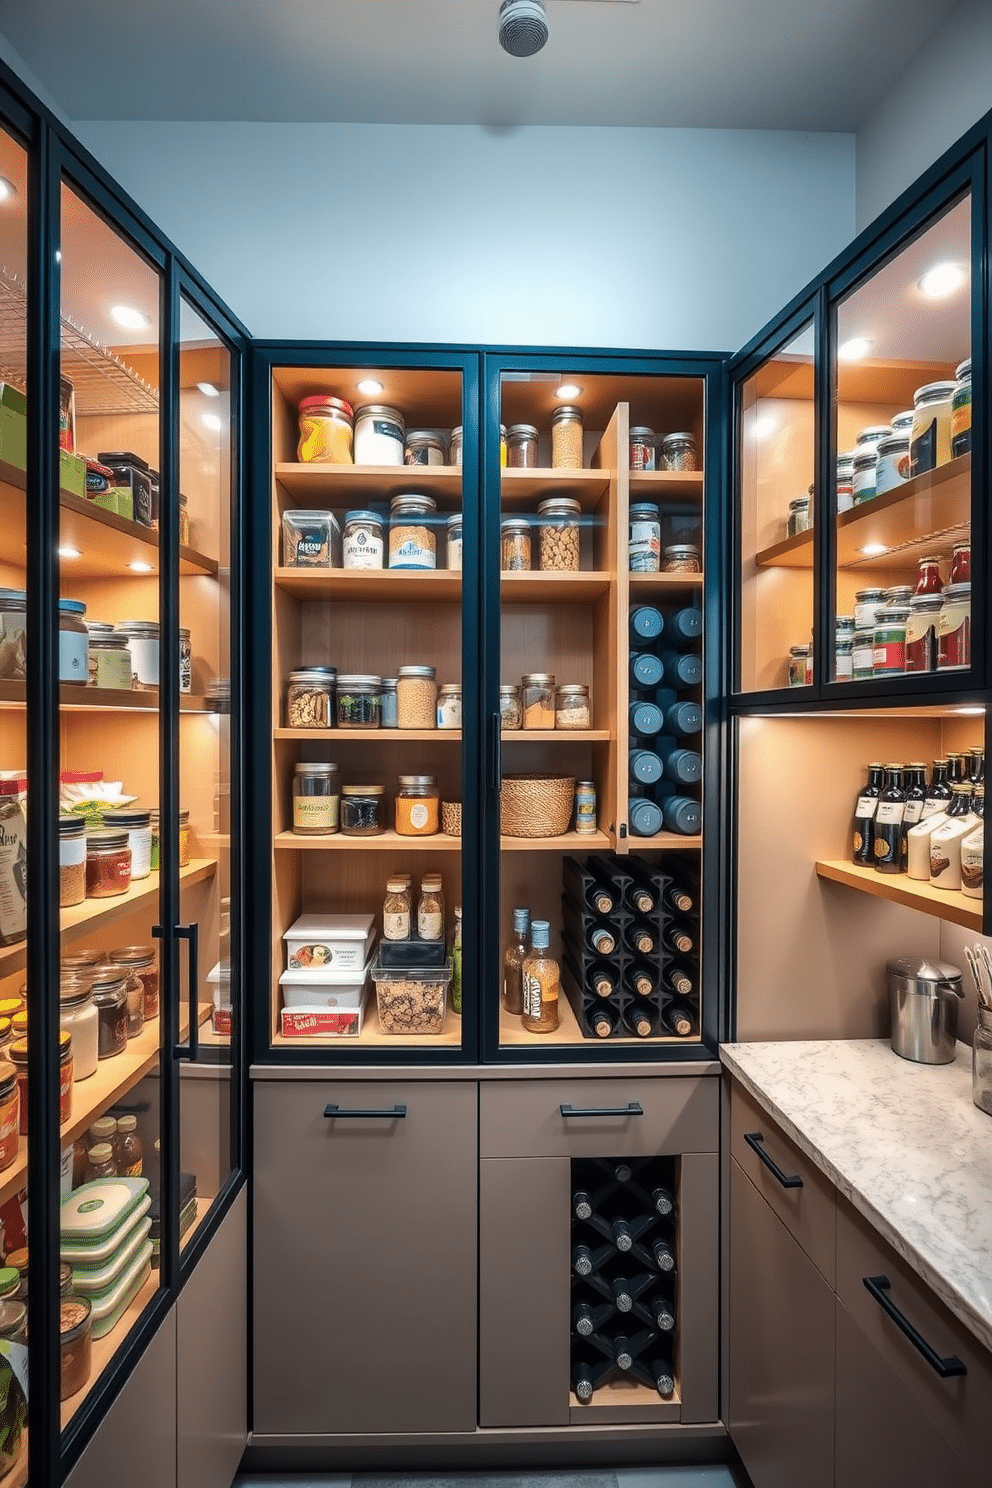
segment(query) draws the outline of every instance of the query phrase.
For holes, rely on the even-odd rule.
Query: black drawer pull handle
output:
[[[622,1117],[644,1115],[643,1109],[639,1101],[634,1100],[622,1107],[600,1107],[578,1108],[566,1103],[560,1104],[560,1113],[563,1118],[584,1117]]]
[[[761,1162],[768,1168],[783,1187],[791,1189],[804,1187],[803,1179],[797,1175],[787,1175],[767,1153],[762,1144],[764,1139],[762,1133],[757,1132],[744,1135],[744,1140],[747,1144],[756,1154]]]
[[[863,1277],[863,1284],[870,1294],[913,1345],[939,1377],[944,1378],[967,1375],[967,1365],[955,1355],[941,1357],[896,1306],[888,1295],[891,1285],[887,1276]]]
[[[407,1117],[407,1104],[397,1104],[391,1108],[343,1108],[334,1103],[330,1103],[325,1106],[324,1113],[325,1118],[381,1118],[390,1119]]]

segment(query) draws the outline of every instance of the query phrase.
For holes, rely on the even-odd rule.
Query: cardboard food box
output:
[[[63,492],[76,496],[80,499],[85,499],[86,493],[86,462],[84,457],[60,449],[60,487]]]
[[[286,1038],[329,1037],[357,1037],[361,1033],[364,1009],[360,1006],[352,1009],[335,1009],[323,1007],[305,1007],[283,1008],[281,1015],[281,1034]]]
[[[26,471],[26,396],[18,389],[7,383],[0,383],[0,461],[22,471]]]

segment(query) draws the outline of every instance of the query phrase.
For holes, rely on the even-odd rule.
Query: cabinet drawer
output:
[[[732,1085],[731,1114],[731,1152],[736,1161],[829,1283],[835,1284],[835,1191],[832,1184],[816,1167],[780,1130],[772,1120],[735,1081]],[[762,1160],[755,1148],[744,1139],[752,1136],[758,1147],[786,1178],[800,1180],[800,1184],[786,1185]]]
[[[718,1082],[715,1078],[649,1077],[633,1075],[624,1078],[484,1082],[481,1089],[480,1117],[482,1157],[596,1157],[656,1155],[718,1150]]]
[[[992,1357],[921,1279],[870,1226],[844,1201],[837,1206],[837,1295],[861,1331],[911,1394],[917,1409],[924,1411],[938,1431],[956,1448],[979,1478],[988,1471],[987,1428],[992,1415]],[[963,1363],[968,1373],[942,1378],[864,1285],[864,1279],[884,1277],[890,1285],[882,1293],[942,1360],[955,1357]]]

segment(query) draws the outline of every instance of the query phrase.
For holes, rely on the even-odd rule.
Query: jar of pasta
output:
[[[290,673],[287,690],[287,727],[294,728],[326,729],[334,726],[337,671],[332,667],[313,667],[295,670]]]
[[[583,436],[582,411],[578,406],[566,405],[558,408],[554,411],[551,421],[552,455],[552,468],[559,469],[563,468],[576,469],[583,468]]]
[[[439,830],[439,790],[436,776],[402,775],[398,777],[398,786],[395,801],[395,828],[398,835],[417,836],[435,835]]]
[[[297,458],[302,463],[320,463],[351,464],[354,422],[353,407],[342,399],[319,394],[302,398],[298,405],[299,431]]]
[[[580,502],[574,498],[554,497],[545,499],[538,504],[538,516],[540,520],[539,551],[539,567],[542,571],[551,572],[578,571],[580,566],[580,537],[579,518],[581,510]]]
[[[521,571],[529,571],[531,567],[532,553],[530,524],[524,519],[507,518],[501,521],[501,570],[506,572]]]
[[[392,498],[390,506],[389,533],[389,569],[434,570],[437,565],[434,520],[437,503],[429,496],[417,494],[401,494]]]

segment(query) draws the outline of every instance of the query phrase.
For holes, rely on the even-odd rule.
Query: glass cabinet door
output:
[[[814,327],[812,319],[743,381],[738,391],[740,554],[739,689],[748,692],[812,684],[812,638],[814,598],[814,528],[815,398]]]
[[[972,213],[970,196],[964,195],[840,299],[835,308],[836,378],[834,393],[836,497],[835,645],[830,676],[837,682],[959,675],[971,667],[971,441]]]

